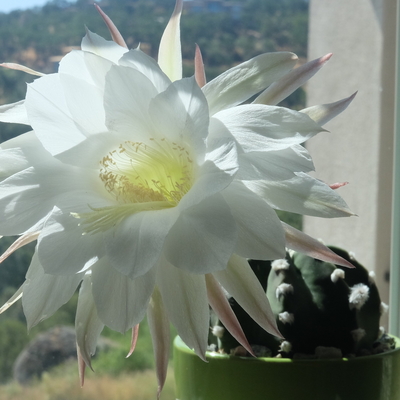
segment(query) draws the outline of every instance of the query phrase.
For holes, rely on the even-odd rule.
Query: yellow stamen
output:
[[[101,160],[100,177],[108,191],[114,195],[118,201],[125,203],[139,203],[155,201],[167,201],[173,206],[177,205],[184,194],[188,191],[192,184],[192,162],[185,148],[175,143],[171,143],[164,139],[159,142],[151,138],[150,145],[139,142],[126,142],[120,145],[118,150],[113,150]]]
[[[73,215],[84,220],[81,224],[87,227],[85,233],[97,233],[111,228],[128,216],[141,211],[158,210],[176,206],[184,195],[188,192],[193,183],[193,164],[188,150],[183,146],[165,139],[157,140],[152,139],[147,143],[126,141],[117,148],[107,154],[100,162],[100,178],[108,192],[113,195],[119,204],[115,206],[99,208],[92,208],[92,212]]]

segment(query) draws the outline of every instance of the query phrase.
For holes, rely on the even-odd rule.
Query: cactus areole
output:
[[[384,330],[380,325],[381,314],[386,311],[387,306],[381,302],[378,290],[374,280],[374,274],[362,266],[348,252],[331,246],[333,251],[353,264],[354,268],[345,268],[309,257],[301,253],[293,252],[287,253],[286,258],[281,260],[269,261],[250,260],[249,262],[265,291],[284,339],[278,338],[265,332],[253,321],[248,316],[234,300],[230,299],[231,306],[241,324],[255,355],[288,358],[349,358],[380,353],[395,348],[394,339],[385,334]],[[213,320],[210,341],[214,345],[214,349],[220,353],[246,356],[245,352],[218,320]],[[217,337],[212,333],[219,331]]]
[[[369,272],[348,253],[340,249],[331,247],[332,250],[352,263],[354,268],[343,268],[294,252],[288,253],[285,259],[272,261],[249,261],[266,293],[284,339],[277,338],[267,333],[257,325],[233,299],[229,298],[231,306],[241,324],[256,357],[252,356],[243,349],[216,318],[212,319],[210,333],[210,350],[207,354],[207,364],[201,360],[177,337],[174,344],[174,367],[177,398],[181,400],[207,399],[254,400],[357,400],[400,400],[400,340],[384,333],[379,323],[381,314],[388,308],[381,301],[374,280],[374,274]]]

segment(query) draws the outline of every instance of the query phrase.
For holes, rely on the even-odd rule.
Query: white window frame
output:
[[[396,87],[395,100],[395,119],[394,142],[394,160],[393,185],[392,227],[391,244],[391,260],[390,283],[390,303],[389,326],[389,332],[398,337],[400,336],[400,48],[400,0],[397,0],[397,16],[396,39],[396,72],[395,83]]]

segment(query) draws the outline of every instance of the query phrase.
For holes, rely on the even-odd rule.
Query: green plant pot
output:
[[[176,400],[340,400],[400,400],[400,340],[396,338],[397,349],[381,354],[351,359],[313,360],[297,360],[270,358],[251,358],[233,357],[211,353],[207,353],[207,363],[203,361],[177,337],[174,342],[174,366],[176,386]]]

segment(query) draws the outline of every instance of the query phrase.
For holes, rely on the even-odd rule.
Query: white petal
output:
[[[189,155],[190,157],[197,156],[202,156],[202,161],[204,160],[205,142],[208,132],[209,118],[207,102],[201,90],[197,85],[193,77],[177,81],[171,84],[166,91],[160,94],[151,101],[150,105],[149,112],[154,124],[155,131],[159,137],[167,137],[171,142],[185,143],[189,144],[194,153]]]
[[[350,268],[354,268],[354,266],[346,260],[335,253],[327,247],[317,240],[311,237],[287,224],[282,222],[283,227],[285,232],[287,247],[291,249],[305,254],[311,257],[324,261],[343,266]]]
[[[287,97],[311,78],[331,57],[332,53],[309,62],[308,62],[297,68],[289,72],[277,81],[273,83],[262,93],[255,99],[253,103],[272,105],[276,105]]]
[[[79,224],[79,219],[75,218],[69,214],[64,214],[59,210],[55,210],[46,222],[40,235],[38,240],[37,251],[39,259],[45,272],[51,274],[63,276],[73,274],[89,268],[93,264],[103,255],[103,239],[101,235],[83,235],[84,229]]]
[[[8,235],[20,234],[27,230],[50,212],[55,205],[69,211],[82,212],[82,205],[88,212],[90,203],[92,207],[105,206],[101,202],[102,198],[97,195],[93,196],[92,189],[99,190],[96,186],[102,182],[98,179],[93,182],[93,171],[85,171],[71,168],[53,159],[52,163],[45,163],[34,168],[28,168],[11,176],[0,183],[0,208],[4,213],[3,219],[0,230]]]
[[[148,273],[132,280],[121,274],[110,264],[105,256],[92,267],[92,283],[93,297],[95,302],[98,315],[102,322],[113,330],[123,333],[134,326],[141,322],[146,313],[149,301],[154,288],[155,278],[155,269],[150,270]]]
[[[281,77],[293,67],[297,61],[297,56],[292,53],[284,52],[277,52],[263,54],[230,69],[208,83],[202,88],[209,104],[211,116],[221,110],[234,106],[243,102],[255,94],[259,92]]]
[[[79,293],[75,322],[76,340],[80,353],[86,364],[91,368],[91,356],[95,355],[97,342],[104,325],[99,318],[97,312],[92,293],[92,288],[91,275],[89,274],[85,274]]]
[[[154,59],[150,57],[139,49],[134,49],[124,54],[124,55],[119,61],[119,65],[128,67],[133,68],[144,74],[153,84],[157,89],[159,93],[167,89],[167,87],[171,84],[170,80],[160,68]]]
[[[208,151],[206,159],[211,161],[222,170],[233,176],[238,171],[238,151],[235,139],[227,128],[219,120],[212,118],[210,122],[210,132],[207,138],[207,149]]]
[[[284,258],[285,254],[285,238],[281,223],[274,210],[263,200],[248,189],[241,182],[235,182],[222,192],[223,196],[229,207],[237,225],[238,235],[237,245],[235,249],[235,253],[242,257],[264,260]]]
[[[219,112],[213,118],[218,119],[226,126],[245,152],[254,151],[265,151],[280,150],[296,144],[300,144],[320,132],[324,130],[310,118],[302,113],[296,111],[281,107],[258,105],[254,104],[252,105],[243,105]]]
[[[39,191],[39,185],[34,182],[29,183],[30,179],[34,174],[33,169],[29,168],[14,175],[0,183],[0,208],[3,213],[3,218],[0,230],[3,235],[15,235],[20,234],[27,230],[33,225],[48,214],[52,207],[49,201],[45,201],[44,193]]]
[[[21,100],[21,101],[14,103],[0,106],[0,121],[7,123],[17,123],[21,124],[30,125],[30,124],[25,106],[25,100]]]
[[[18,148],[24,146],[28,146],[33,143],[42,147],[40,143],[36,137],[34,131],[30,131],[23,134],[17,136],[5,141],[0,144],[0,149],[4,150],[7,149],[13,149]]]
[[[0,179],[1,181],[9,177],[14,174],[19,172],[29,167],[29,164],[24,154],[22,149],[12,148],[14,149],[7,149],[0,151]]]
[[[96,59],[98,65],[101,59],[108,63],[109,69],[112,64],[111,62],[102,58],[91,53],[84,52],[79,50],[73,50],[61,59],[59,66],[58,73],[65,75],[69,75],[76,78],[79,78],[91,85],[95,85],[95,81],[94,81],[86,63],[85,58],[90,56]]]
[[[207,298],[207,294],[204,276],[200,275],[191,274],[174,267],[167,262],[163,262],[159,267],[157,273],[157,284],[160,290],[162,296],[162,300],[166,309],[169,319],[176,328],[181,338],[189,347],[194,349],[199,356],[204,359],[207,346],[209,326],[209,310]]]
[[[94,85],[103,90],[105,86],[105,80],[107,72],[108,72],[113,64],[111,61],[91,53],[86,52],[82,52],[85,65],[81,68],[86,68],[92,79],[88,79],[88,82],[93,82]],[[62,67],[61,69],[62,63],[60,66],[60,72],[63,72]],[[72,68],[68,68],[68,73],[71,73],[70,70]],[[83,75],[74,75],[78,77]]]
[[[0,147],[0,179],[3,179],[23,170],[33,165],[45,162],[52,162],[52,156],[45,150],[33,131],[31,131],[2,143]]]
[[[201,175],[197,179],[188,193],[187,192],[178,205],[179,210],[184,210],[198,204],[202,201],[218,193],[224,189],[233,181],[234,177],[232,174],[233,170],[224,171],[216,167],[215,164],[210,161],[206,161],[202,166],[200,170]]]
[[[120,132],[131,136],[132,140],[139,141],[144,138],[154,137],[153,129],[149,121],[148,110],[150,100],[157,95],[157,90],[148,78],[136,69],[118,66],[113,66],[108,73],[106,79],[104,102],[106,113],[106,124],[110,131]]]
[[[32,259],[29,269],[29,273],[24,284],[22,301],[23,309],[27,320],[28,330],[41,321],[49,317],[71,298],[83,277],[83,274],[78,274],[66,276],[56,276],[45,274],[40,264],[36,252]]]
[[[195,172],[197,176],[195,181],[189,192],[182,198],[178,206],[180,211],[197,204],[203,200],[225,189],[233,180],[239,168],[236,145],[231,136],[227,137],[212,137],[207,139],[207,147],[208,151],[206,155],[206,160]]]
[[[311,157],[305,148],[300,145],[295,145],[285,149],[266,153],[264,152],[249,152],[240,155],[239,160],[240,167],[236,179],[241,180],[270,180],[277,181],[290,179],[294,177],[296,172],[307,172],[315,170]]]
[[[221,195],[215,195],[188,209],[182,212],[179,218],[166,237],[164,253],[167,260],[172,264],[178,268],[198,274],[202,274],[225,268],[230,257],[236,245],[237,237],[237,233],[236,224],[228,207]]]
[[[28,85],[28,87],[25,104],[30,122],[37,136],[44,146],[52,155],[60,153],[70,148],[84,140],[86,136],[85,130],[77,125],[73,119],[66,103],[62,86],[58,75],[54,74],[45,76]]]
[[[87,28],[86,35],[83,39],[81,45],[82,50],[86,51],[91,52],[111,61],[118,64],[118,60],[122,57],[124,53],[128,51],[126,48],[120,46],[112,41],[108,41],[104,39],[95,33],[91,32]]]
[[[229,185],[233,181],[233,177],[229,170],[226,172],[216,167],[215,164],[210,161],[206,161],[201,168],[201,174],[196,181],[190,190],[181,200],[178,206],[181,210],[191,207],[197,204],[211,196],[221,191]]]
[[[355,97],[357,93],[357,92],[347,98],[338,101],[333,103],[321,105],[313,106],[300,111],[308,115],[317,123],[322,126],[328,122],[333,118],[338,115],[345,110]]]
[[[107,131],[105,124],[105,115],[103,101],[103,93],[101,89],[89,83],[85,80],[76,78],[70,75],[59,73],[60,79],[64,92],[65,100],[72,117],[76,124],[82,128],[86,135],[99,133]]]
[[[169,78],[172,81],[178,80],[182,78],[182,60],[180,36],[180,20],[183,4],[183,0],[176,0],[175,8],[171,17],[165,29],[160,42],[158,57],[158,62],[161,68]]]
[[[266,200],[272,208],[301,214],[315,216],[331,218],[334,217],[342,217],[354,215],[349,209],[347,205],[344,201],[337,193],[324,183],[303,173],[297,173],[295,178],[284,181],[244,181],[244,184],[251,190]]]
[[[155,265],[162,251],[165,239],[171,227],[176,221],[178,214],[175,209],[150,211],[138,213],[127,218],[121,222],[114,228],[106,232],[104,238],[105,251],[113,267],[123,274],[133,278],[144,274]]]
[[[276,324],[275,318],[265,293],[260,283],[246,260],[236,255],[233,255],[226,270],[214,272],[213,274],[221,284],[237,302],[250,316],[257,323],[264,329],[271,334],[281,337]]]
[[[124,142],[124,140],[128,140],[132,137],[113,134],[109,132],[99,133],[99,134],[90,136],[84,141],[64,152],[55,156],[55,158],[63,162],[74,166],[98,170],[99,168],[100,162],[104,156],[108,155],[110,151],[118,148],[120,144]]]
[[[170,324],[162,300],[161,295],[157,287],[156,287],[153,293],[148,309],[147,315],[149,327],[151,335],[156,364],[156,368],[158,384],[158,395],[160,394],[166,380],[167,370],[169,360],[170,340]]]

